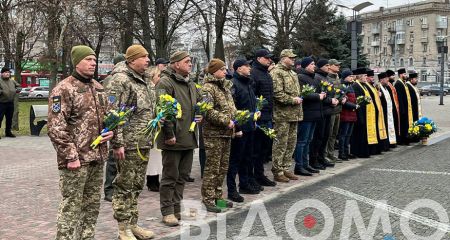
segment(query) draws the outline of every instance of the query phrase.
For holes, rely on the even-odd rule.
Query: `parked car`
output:
[[[20,99],[21,98],[25,98],[29,96],[29,92],[31,88],[22,88],[19,94]]]
[[[441,92],[441,90],[439,86],[431,85],[425,85],[427,86],[420,87],[419,90],[421,96],[425,95],[429,96],[434,95],[439,96]],[[444,86],[444,90],[443,95],[445,96],[448,94],[449,90],[449,88],[445,87]]]
[[[29,90],[29,94],[28,97],[31,98],[48,98],[49,94],[49,88],[47,87],[33,87]]]

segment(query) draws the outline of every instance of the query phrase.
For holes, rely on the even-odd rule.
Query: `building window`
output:
[[[379,54],[379,47],[374,47],[374,54]]]
[[[371,44],[370,37],[369,35],[367,38],[367,42],[369,46]]]
[[[412,33],[410,33],[410,41],[411,43],[414,42],[414,34]]]
[[[426,57],[423,57],[423,65],[426,65],[426,61],[427,61]]]
[[[414,65],[414,61],[413,58],[409,58],[409,66],[413,67],[412,66]]]
[[[402,58],[400,58],[400,67],[404,67],[404,59]]]
[[[438,56],[438,65],[442,64],[441,63],[441,58],[442,57]]]
[[[383,38],[383,42],[386,43],[387,41],[387,35],[384,35]]]
[[[427,24],[427,17],[421,17],[420,19],[422,24]]]
[[[409,53],[413,53],[413,45],[411,44],[408,49],[409,51]]]
[[[422,30],[422,37],[424,38],[428,37],[428,31],[426,30]]]
[[[383,55],[386,56],[387,54],[387,47],[383,47]]]
[[[367,50],[368,55],[369,54],[371,54],[371,49],[369,47]]]
[[[414,18],[411,18],[409,21],[409,26],[412,26],[410,27],[414,26]]]
[[[426,70],[422,70],[420,76],[421,76],[420,80],[426,82],[427,80],[427,74]]]
[[[428,44],[427,43],[423,43],[422,45],[423,49],[423,52],[427,52],[428,50]]]
[[[395,59],[393,58],[391,62],[391,65],[393,66],[397,65],[395,63]]]

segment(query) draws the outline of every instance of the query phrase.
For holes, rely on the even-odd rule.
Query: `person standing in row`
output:
[[[11,73],[9,68],[4,67],[1,69],[0,90],[0,128],[3,121],[4,116],[6,120],[5,129],[5,136],[13,138],[16,137],[11,130],[12,126],[12,122],[14,111],[14,100],[17,93],[17,88],[21,87],[15,80],[10,79]]]
[[[398,72],[399,79],[395,81],[394,86],[397,92],[398,100],[399,104],[400,122],[399,128],[400,128],[399,132],[399,136],[397,136],[397,143],[400,145],[409,145],[408,132],[409,127],[411,127],[413,123],[413,117],[411,99],[411,94],[406,84],[407,79],[406,70],[402,67]]]
[[[48,134],[57,154],[57,160],[59,172],[59,185],[62,197],[58,210],[56,240],[95,239],[95,228],[100,208],[100,204],[104,162],[107,158],[108,154],[106,142],[112,138],[114,134],[110,131],[104,134],[100,145],[94,149],[89,146],[97,137],[104,127],[102,122],[108,109],[103,86],[93,79],[96,66],[96,59],[95,52],[87,46],[79,45],[73,47],[71,51],[71,59],[74,70],[72,75],[58,83],[51,93],[49,98],[48,121]]]
[[[280,61],[271,72],[274,88],[274,129],[277,134],[277,141],[274,142],[273,155],[273,162],[272,171],[274,176],[274,180],[278,182],[287,182],[299,179],[289,170],[292,163],[292,158],[295,148],[297,137],[297,128],[298,122],[303,120],[302,101],[300,97],[301,90],[297,75],[293,68],[296,55],[293,53],[292,49],[284,49],[280,55]]]
[[[360,107],[356,103],[356,99],[355,92],[352,86],[354,77],[352,71],[347,69],[342,72],[341,80],[347,99],[344,105],[343,103],[342,111],[340,115],[340,131],[338,136],[339,150],[338,158],[344,161],[349,160],[350,156],[350,139],[352,135],[354,125],[357,120],[357,115],[356,110]]]

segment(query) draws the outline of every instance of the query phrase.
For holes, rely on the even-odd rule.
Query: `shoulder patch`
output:
[[[59,113],[61,110],[61,96],[54,96],[52,99],[53,103],[52,101],[52,112],[57,113]]]

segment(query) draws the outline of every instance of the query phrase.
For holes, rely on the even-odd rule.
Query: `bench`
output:
[[[32,105],[30,108],[30,127],[31,135],[38,136],[39,136],[40,133],[43,127],[47,124],[48,110],[48,105]],[[38,118],[42,120],[37,121],[35,125],[35,120]]]

